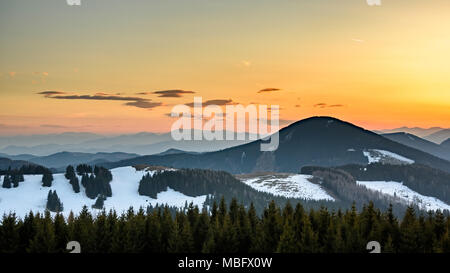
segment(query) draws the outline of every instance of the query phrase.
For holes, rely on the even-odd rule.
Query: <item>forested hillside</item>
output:
[[[423,165],[418,164],[406,165],[395,165],[377,164],[377,163],[366,166],[356,165],[347,165],[333,168],[343,170],[352,176],[354,180],[365,181],[395,181],[400,182],[417,192],[427,196],[433,196],[449,204],[450,204],[450,173],[446,172]],[[310,168],[306,167],[302,169],[302,173],[312,173],[314,169],[324,169],[322,168]]]

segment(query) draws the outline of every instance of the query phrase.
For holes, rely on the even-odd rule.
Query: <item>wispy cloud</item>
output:
[[[164,90],[152,92],[152,94],[157,94],[159,98],[160,97],[168,97],[175,98],[182,97],[183,94],[192,94],[196,93],[193,91],[189,91],[177,89],[173,89],[175,90]]]
[[[332,105],[327,106],[329,107],[344,107],[344,105],[340,104],[334,104]]]
[[[143,98],[139,97],[129,96],[111,95],[106,93],[98,93],[94,95],[66,95],[65,96],[66,92],[56,91],[45,91],[37,93],[43,95],[47,98],[63,100],[86,100],[109,101],[127,101],[124,105],[147,109],[154,108],[163,104],[160,102],[151,102],[151,99]]]
[[[325,108],[329,107],[327,108],[340,107],[344,107],[344,105],[342,104],[335,104],[329,105],[325,103],[318,103],[313,106],[316,108]]]
[[[159,102],[141,101],[143,100],[139,101],[137,101],[129,102],[125,103],[125,105],[138,107],[139,108],[151,109],[163,105],[161,104],[163,103]]]
[[[59,95],[66,94],[65,92],[57,91],[43,91],[41,92],[36,93],[38,94],[46,96],[44,97],[49,97],[55,95]]]
[[[48,124],[41,124],[40,127],[47,128],[62,128],[60,129],[64,128],[68,128],[69,127],[60,125]]]
[[[0,129],[3,130],[8,130],[21,129],[25,129],[30,127],[27,126],[16,125],[2,124],[0,123]]]
[[[209,100],[201,103],[203,107],[210,105],[215,105],[222,106],[224,105],[237,104],[230,99],[216,99],[212,100]],[[189,104],[185,104],[190,107],[194,107],[194,103],[187,103]]]
[[[265,88],[260,90],[256,93],[274,92],[277,91],[281,91],[281,89],[277,88]]]

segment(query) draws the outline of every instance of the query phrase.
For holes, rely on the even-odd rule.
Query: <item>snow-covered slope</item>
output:
[[[334,198],[327,194],[327,192],[319,185],[313,183],[308,180],[313,176],[299,174],[293,175],[269,174],[271,175],[264,175],[248,178],[240,179],[245,183],[258,191],[265,192],[280,196],[291,198],[298,198],[310,200],[327,200],[334,201]]]
[[[81,192],[76,194],[63,174],[54,174],[54,180],[51,187],[42,187],[42,175],[24,175],[25,181],[20,183],[18,188],[5,189],[0,187],[0,215],[11,212],[15,212],[18,216],[22,217],[27,214],[31,209],[34,212],[44,212],[46,207],[47,195],[50,190],[55,190],[62,202],[64,207],[63,215],[68,216],[71,211],[78,213],[84,205],[94,212],[99,211],[91,208],[95,201],[87,197],[83,188],[80,184]],[[183,207],[186,203],[192,202],[201,207],[207,196],[190,197],[170,189],[157,195],[157,199],[139,195],[138,190],[139,182],[146,171],[137,171],[132,167],[122,167],[111,170],[113,177],[111,185],[113,196],[108,198],[104,203],[105,210],[115,209],[119,213],[125,211],[131,206],[136,209],[150,205],[163,204],[167,204],[173,206]],[[152,175],[155,171],[149,171]]]
[[[366,156],[369,162],[369,164],[374,163],[383,163],[396,165],[403,164],[413,164],[415,161],[389,151],[373,149],[369,149],[369,150],[363,152],[364,156]]]
[[[418,193],[412,190],[400,182],[386,181],[357,181],[358,185],[363,185],[369,189],[380,192],[384,194],[397,197],[404,200],[409,204],[413,203],[417,205],[421,208],[427,210],[450,210],[450,206],[444,202],[434,197],[425,196]]]

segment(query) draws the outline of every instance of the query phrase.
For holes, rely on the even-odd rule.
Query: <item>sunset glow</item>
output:
[[[270,0],[248,1],[223,0],[85,1],[78,7],[69,6],[63,1],[16,1],[0,0],[0,95],[0,134],[5,135],[75,131],[111,134],[146,131],[168,132],[174,119],[167,116],[174,105],[192,103],[194,96],[201,96],[203,101],[220,100],[246,105],[255,104],[280,105],[281,125],[311,116],[332,116],[369,129],[384,129],[404,126],[435,127],[450,127],[450,2],[445,0],[384,1],[380,7],[369,6],[364,0],[340,1],[308,1]]]

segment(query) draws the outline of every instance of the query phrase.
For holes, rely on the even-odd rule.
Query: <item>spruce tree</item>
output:
[[[99,209],[103,209],[104,204],[104,200],[106,199],[103,195],[99,195],[96,200],[95,204],[91,206],[93,207],[91,208]]]
[[[12,182],[9,176],[9,175],[6,174],[3,179],[3,183],[2,186],[3,188],[7,188],[8,189],[12,187]]]
[[[42,185],[45,187],[51,187],[52,185],[53,177],[52,173],[48,171],[49,172],[45,171],[47,172],[44,172],[42,179]]]
[[[280,240],[278,244],[277,251],[275,252],[282,253],[294,253],[297,251],[296,242],[294,231],[291,225],[286,221],[284,226],[282,236],[281,234]]]
[[[50,190],[48,194],[47,200],[47,204],[46,206],[47,210],[54,212],[62,212],[63,210],[63,205],[58,196],[56,192],[57,191],[54,191]]]
[[[78,177],[75,176],[70,179],[70,183],[72,186],[72,188],[75,193],[79,193],[80,191],[80,187]]]
[[[75,177],[76,177],[75,171],[73,166],[69,165],[70,166],[67,166],[65,175],[66,179],[70,180]]]
[[[14,253],[18,252],[20,246],[20,242],[18,220],[14,213],[10,213],[9,215],[4,214],[2,220],[0,227],[0,253]]]

